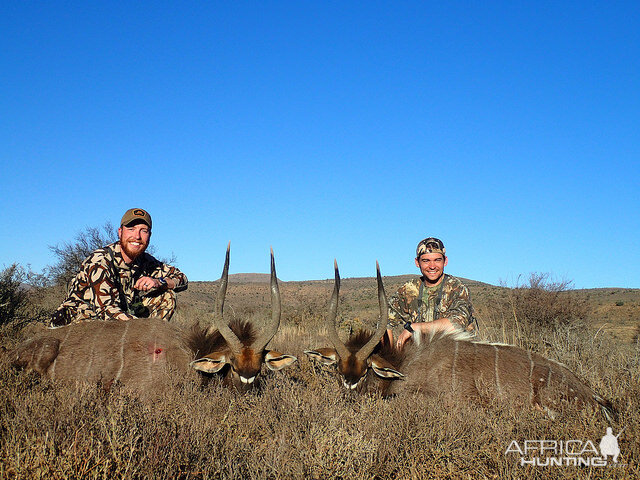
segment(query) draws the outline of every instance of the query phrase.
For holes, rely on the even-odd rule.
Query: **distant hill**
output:
[[[234,274],[229,274],[229,283],[269,283],[270,279],[270,274],[262,273],[238,273]]]
[[[270,279],[270,274],[264,273],[238,273],[234,274],[229,274],[229,279],[230,283],[269,283]],[[405,274],[407,275],[384,276],[385,281],[393,283],[404,283],[416,277],[416,274]],[[486,283],[459,277],[458,277],[466,286],[493,286],[493,285]],[[366,283],[375,283],[375,277],[341,277],[345,280],[358,281],[362,281]],[[333,277],[329,278],[316,280],[307,280],[299,283],[318,282],[324,283],[328,281],[333,281]],[[280,283],[283,280],[278,279]]]

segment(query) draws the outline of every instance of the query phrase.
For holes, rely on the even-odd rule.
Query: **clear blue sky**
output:
[[[384,275],[414,273],[415,244],[427,235],[441,237],[449,253],[448,273],[495,284],[534,272],[548,272],[582,287],[640,287],[640,4],[636,2],[244,2],[21,2],[3,2],[0,8],[0,267],[18,262],[38,270],[54,261],[48,247],[69,240],[86,227],[118,222],[127,207],[145,207],[155,220],[152,241],[159,256],[176,254],[178,266],[193,280],[218,279],[227,242],[232,244],[232,272],[267,272],[269,247],[274,247],[279,276],[284,280],[331,278],[333,257],[338,259],[343,277],[373,276],[378,258]]]

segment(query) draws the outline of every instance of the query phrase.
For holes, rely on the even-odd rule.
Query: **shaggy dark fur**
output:
[[[378,354],[397,368],[400,367],[405,358],[405,354],[401,351],[399,351],[387,341],[381,342],[377,344],[372,353],[373,354]],[[374,332],[367,330],[359,330],[350,337],[345,344],[348,350],[353,353],[358,351],[367,343],[374,333]],[[386,334],[383,340],[387,340]]]
[[[204,327],[197,323],[192,328],[186,340],[186,343],[190,350],[194,352],[195,358],[198,358],[206,354],[219,351],[227,347],[226,342],[218,330],[216,330],[211,333],[207,333],[208,327]],[[243,345],[250,346],[255,340],[257,336],[253,324],[247,321],[241,320],[233,320],[229,325],[231,329],[236,335]]]

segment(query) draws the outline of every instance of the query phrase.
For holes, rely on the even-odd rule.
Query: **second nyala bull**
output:
[[[273,254],[271,250],[271,278],[270,283],[272,310],[271,320],[260,335],[251,323],[242,321],[227,323],[223,320],[224,301],[228,282],[229,252],[228,247],[217,297],[213,325],[207,328],[196,324],[189,330],[156,318],[141,318],[125,322],[109,321],[96,321],[74,324],[46,331],[23,343],[9,354],[11,363],[15,366],[35,371],[52,379],[88,381],[100,381],[108,388],[114,381],[141,392],[151,392],[160,387],[169,370],[177,371],[181,375],[188,375],[195,370],[203,373],[206,379],[213,374],[221,374],[223,383],[243,391],[252,388],[264,362],[270,370],[279,370],[296,362],[296,357],[264,349],[278,330],[281,314],[281,303]]]
[[[597,394],[566,367],[535,353],[510,345],[472,341],[466,333],[440,333],[433,335],[422,335],[413,344],[399,350],[384,337],[388,316],[388,304],[378,265],[377,278],[380,318],[376,332],[358,331],[344,343],[339,338],[335,325],[340,284],[338,266],[334,264],[335,282],[326,323],[329,339],[334,346],[304,351],[309,357],[326,365],[336,365],[344,386],[348,389],[363,392],[375,392],[387,397],[402,392],[421,392],[427,395],[451,395],[481,401],[505,400],[512,404],[529,405],[545,410],[551,414],[565,402],[575,402],[580,405],[588,405],[600,409],[610,422],[614,419],[614,411],[610,402]]]

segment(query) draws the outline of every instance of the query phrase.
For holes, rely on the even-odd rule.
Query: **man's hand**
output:
[[[407,341],[412,338],[412,333],[407,330],[403,330],[401,334],[399,335],[396,344],[396,348],[401,351]],[[419,324],[411,324],[415,331],[415,326]]]
[[[134,285],[135,289],[147,292],[153,289],[158,288],[161,284],[157,279],[150,277],[141,277]]]
[[[146,292],[162,286],[162,283],[158,279],[151,277],[141,277],[135,284],[133,288]],[[166,285],[168,289],[174,289],[176,285],[175,281],[169,278],[165,278]]]
[[[451,332],[456,330],[456,328],[452,322],[447,318],[443,318],[430,322],[423,322],[411,323],[412,329],[419,334],[426,333]],[[396,343],[396,347],[401,350],[408,340],[412,338],[412,333],[407,330],[402,330],[404,331],[400,334]]]

